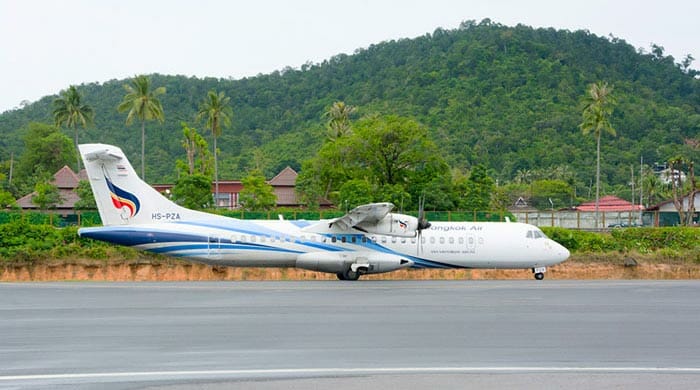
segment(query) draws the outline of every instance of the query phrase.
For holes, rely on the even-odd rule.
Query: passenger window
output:
[[[332,243],[335,243],[337,240],[336,236],[333,236],[331,239]]]
[[[435,237],[430,237],[430,242],[431,244],[435,244]]]
[[[396,243],[397,241],[396,237],[392,237],[391,241],[392,243]]]
[[[344,243],[346,242],[346,237],[344,236],[341,237],[341,242]]]
[[[440,237],[439,240],[440,244],[444,244],[445,242],[445,241],[444,237]]]
[[[458,239],[458,243],[460,244],[464,244],[464,239],[463,237],[459,237]]]
[[[352,244],[353,243],[356,243],[356,237],[353,236],[351,239]]]
[[[454,244],[454,239],[453,237],[449,237],[448,241],[450,245],[451,244]]]
[[[256,242],[256,236],[251,236],[251,237],[250,241],[254,243]]]
[[[401,241],[402,244],[405,244],[406,243],[406,239],[404,238],[402,238]]]
[[[381,239],[382,244],[383,243],[386,243],[387,241],[387,239],[384,235]]]

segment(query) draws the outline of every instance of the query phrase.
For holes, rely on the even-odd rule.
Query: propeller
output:
[[[425,212],[424,208],[425,200],[425,193],[419,200],[418,221],[416,230],[417,232],[417,254],[421,254],[419,253],[422,252],[422,230],[430,228],[431,224],[425,217]]]

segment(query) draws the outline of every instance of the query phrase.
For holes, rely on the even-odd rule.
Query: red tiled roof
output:
[[[640,205],[636,205],[623,199],[610,195],[599,198],[599,203],[598,210],[603,212],[626,211],[637,211],[644,208]],[[583,211],[595,211],[595,200],[583,203],[575,208],[576,210]]]

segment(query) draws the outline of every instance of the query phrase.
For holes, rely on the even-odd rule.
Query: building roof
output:
[[[81,170],[80,174],[76,174],[70,167],[64,166],[55,173],[51,184],[52,184],[58,187],[61,200],[56,206],[57,209],[73,209],[76,202],[80,199],[74,190],[78,187],[80,180],[85,180],[87,177],[85,170]],[[34,209],[39,207],[31,201],[36,194],[37,193],[33,192],[20,198],[16,202],[18,206],[24,209]]]
[[[60,189],[72,189],[77,188],[80,178],[74,171],[65,164],[61,169],[54,174],[54,177],[51,183],[55,185]]]
[[[287,166],[268,182],[271,185],[276,187],[279,186],[291,186],[291,187],[295,186],[296,180],[298,174],[295,170],[288,166]]]
[[[675,206],[673,199],[670,199],[665,201],[649,207],[646,209],[649,211],[676,211]],[[690,192],[682,197],[682,205],[684,210],[688,210],[690,195]],[[695,194],[694,201],[695,209],[700,211],[700,191]]]
[[[599,203],[598,210],[602,212],[629,211],[638,211],[643,209],[643,206],[633,204],[630,202],[612,195],[608,195],[599,199]],[[574,208],[579,211],[595,211],[595,200],[583,203]]]

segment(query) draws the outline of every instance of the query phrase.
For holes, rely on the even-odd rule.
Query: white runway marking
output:
[[[256,377],[301,376],[350,375],[401,374],[480,373],[609,373],[632,374],[638,373],[657,374],[700,374],[700,367],[402,367],[395,368],[311,368],[277,369],[221,370],[165,371],[135,372],[116,372],[26,375],[0,376],[0,381],[30,381],[55,380],[114,379],[124,378],[149,380],[147,379],[182,377],[245,377],[252,376]]]

